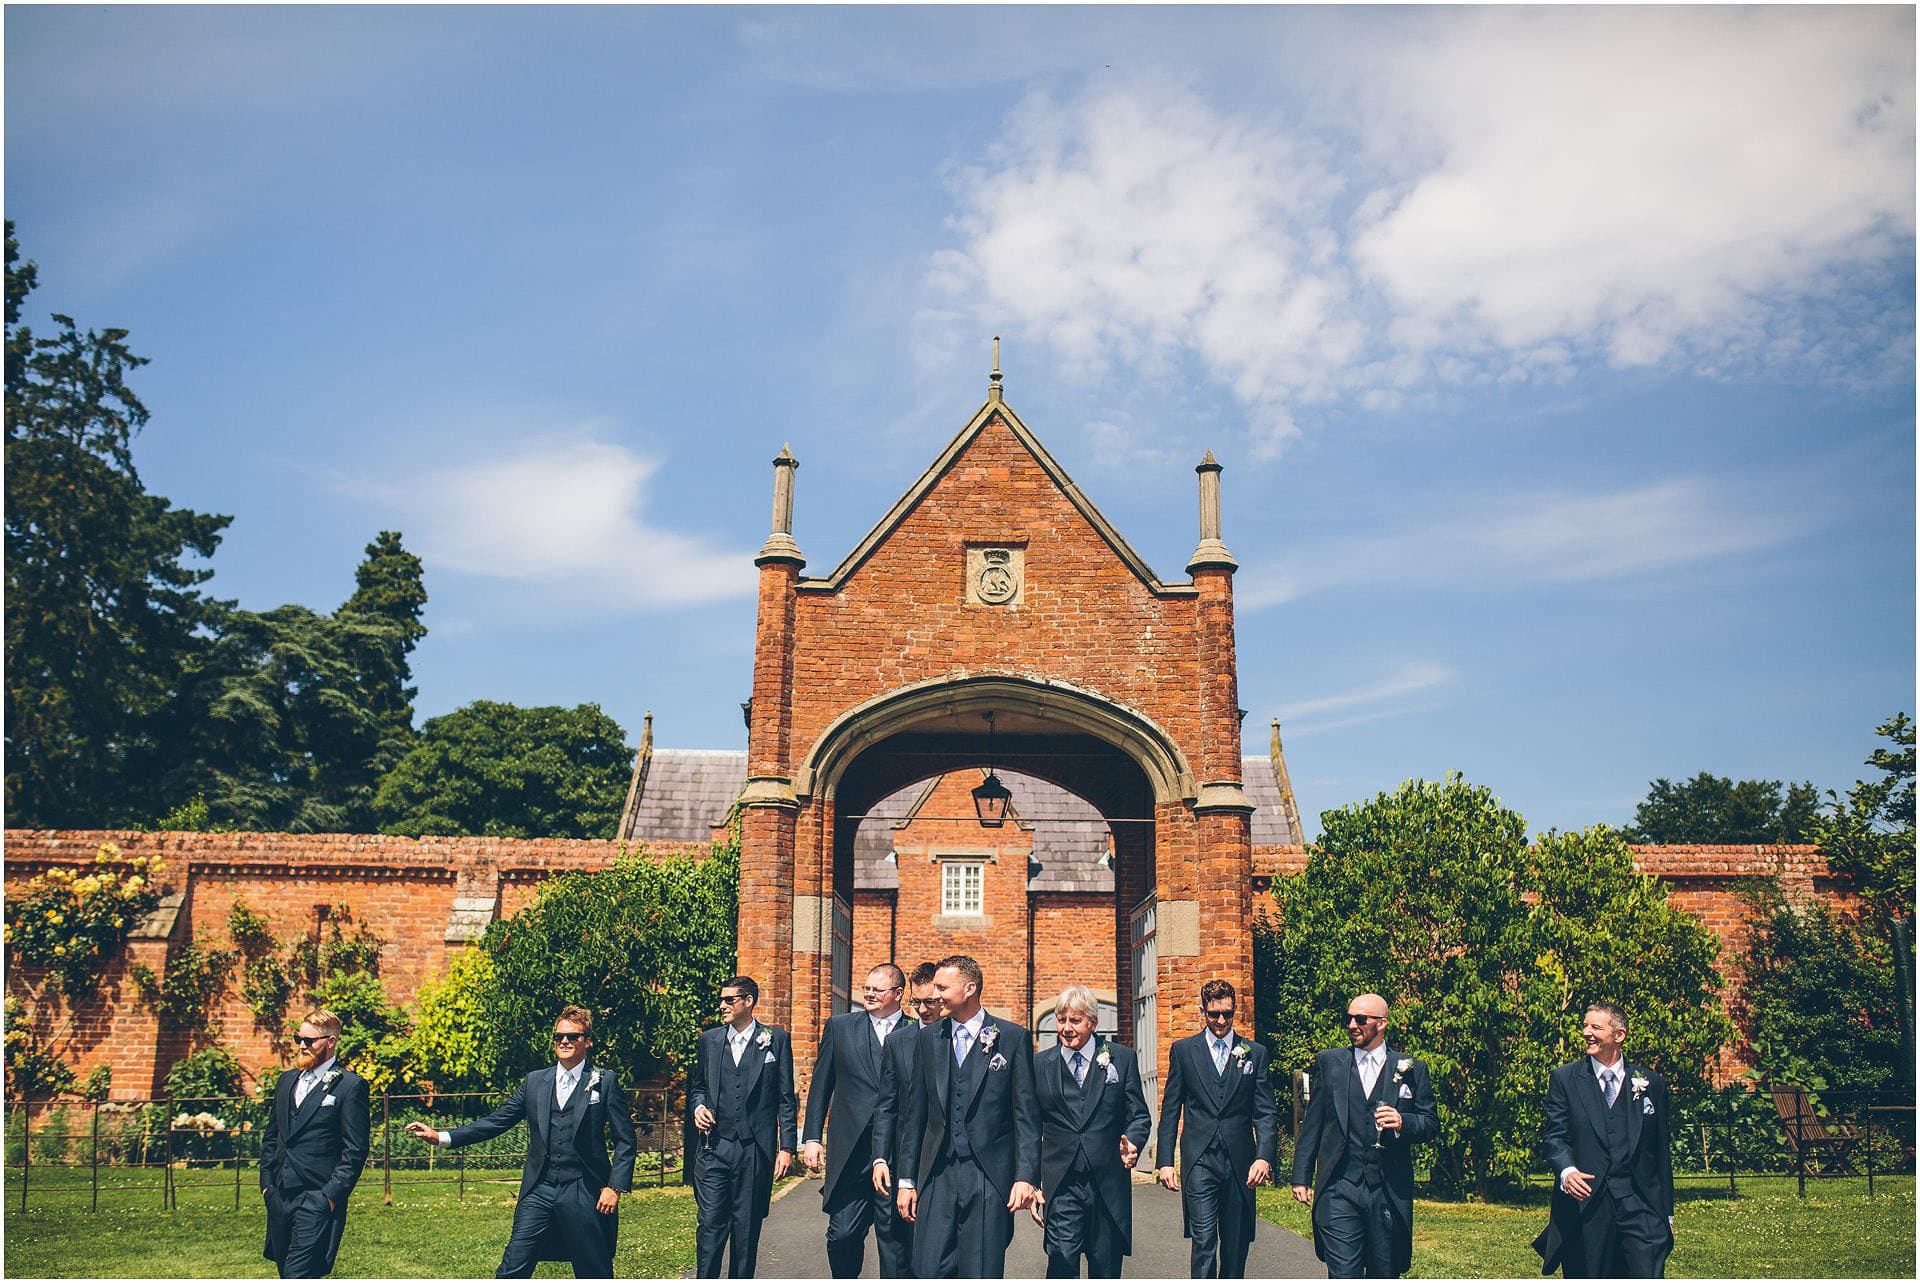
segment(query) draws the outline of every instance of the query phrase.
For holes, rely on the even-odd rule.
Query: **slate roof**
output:
[[[645,842],[707,842],[715,825],[725,823],[732,805],[746,783],[748,754],[743,750],[653,749],[633,823],[633,838]]]
[[[632,828],[638,841],[681,842],[708,840],[713,826],[723,823],[747,779],[747,754],[742,750],[653,749]],[[1108,848],[1108,827],[1092,805],[1055,785],[1013,772],[1002,772],[1016,818],[1032,825],[1034,856],[1040,867],[1028,884],[1034,891],[1112,891],[1112,870],[1098,863]],[[874,805],[856,833],[854,853],[857,889],[897,889],[897,866],[889,861],[896,820],[905,817],[930,784],[924,781],[898,791]],[[1256,809],[1251,819],[1254,846],[1296,846],[1301,839],[1289,829],[1270,758],[1248,754],[1243,763],[1244,790]]]

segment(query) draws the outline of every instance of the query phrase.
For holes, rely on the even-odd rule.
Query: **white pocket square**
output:
[[[332,1106],[336,1104],[336,1097],[331,1094],[326,1094],[321,1103],[322,1107]]]
[[[1413,1095],[1410,1085],[1402,1084],[1399,1089],[1399,1098],[1404,1099],[1411,1099]]]
[[[1105,1075],[1105,1081],[1109,1084],[1116,1084],[1120,1081],[1119,1072],[1116,1066],[1110,1065],[1106,1066]]]
[[[1253,1072],[1253,1066],[1250,1061],[1243,1061],[1241,1065],[1241,1071],[1242,1075],[1251,1075]]]
[[[1651,1116],[1655,1113],[1654,1107],[1651,1100],[1643,1100],[1643,1114]]]
[[[601,1095],[597,1090],[589,1093],[588,1101],[590,1104],[595,1103],[599,1103],[601,1099]]]
[[[763,1063],[776,1063],[777,1058],[775,1054],[770,1051],[765,1054]]]

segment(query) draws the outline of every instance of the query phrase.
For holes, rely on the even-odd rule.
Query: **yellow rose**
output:
[[[56,925],[62,924],[64,920],[63,915],[57,912],[47,914],[48,920],[51,924]]]
[[[130,889],[137,889],[144,885],[144,878],[137,874],[127,879],[126,886]]]
[[[67,951],[66,945],[62,944],[60,945],[56,945],[54,951],[57,956],[64,956]]]

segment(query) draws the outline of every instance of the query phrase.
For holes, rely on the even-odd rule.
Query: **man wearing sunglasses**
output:
[[[491,1116],[446,1132],[419,1121],[407,1124],[409,1135],[452,1148],[496,1138],[524,1120],[528,1129],[528,1149],[511,1234],[496,1275],[503,1278],[528,1278],[541,1260],[567,1260],[578,1278],[611,1278],[617,1240],[619,1195],[631,1191],[637,1140],[625,1097],[612,1069],[590,1065],[592,1016],[585,1008],[568,1004],[559,1014],[553,1030],[555,1065],[530,1072],[506,1103]],[[612,1160],[607,1155],[606,1132],[615,1139]]]
[[[797,1145],[797,1109],[791,1041],[787,1031],[757,1023],[754,1013],[760,990],[751,977],[735,976],[722,985],[718,999],[724,1022],[701,1033],[688,1101],[695,1125],[704,1137],[694,1170],[694,1189],[698,1211],[697,1262],[699,1278],[719,1278],[724,1253],[731,1278],[754,1278],[761,1225],[770,1207],[772,1184],[788,1174]]]
[[[263,1131],[260,1181],[267,1212],[266,1258],[277,1263],[282,1278],[324,1278],[333,1267],[344,1228],[348,1198],[359,1177],[369,1150],[370,1094],[367,1082],[334,1059],[342,1022],[337,1015],[322,1009],[310,1012],[297,1028],[295,1068],[282,1072],[276,1084],[274,1104]]]
[[[1191,1240],[1190,1265],[1192,1278],[1241,1278],[1256,1227],[1255,1188],[1269,1179],[1276,1150],[1277,1107],[1268,1080],[1268,1051],[1264,1046],[1233,1033],[1237,997],[1231,983],[1217,978],[1203,985],[1200,995],[1207,1028],[1170,1047],[1168,1078],[1163,1094],[1158,1135],[1158,1180],[1165,1188],[1182,1193],[1186,1236]],[[1182,1167],[1174,1167],[1176,1134]]]
[[[1292,1196],[1311,1207],[1316,1254],[1325,1262],[1330,1278],[1397,1278],[1410,1268],[1412,1242],[1412,1145],[1434,1139],[1439,1129],[1426,1066],[1419,1060],[1392,1050],[1385,1039],[1390,1007],[1382,996],[1369,993],[1353,998],[1344,1016],[1350,1047],[1321,1050],[1306,1078],[1306,1109],[1292,1170]]]
[[[809,1171],[827,1171],[821,1195],[828,1215],[827,1256],[833,1278],[858,1278],[865,1258],[865,1240],[870,1227],[874,1228],[880,1275],[902,1278],[908,1270],[906,1223],[896,1216],[891,1199],[873,1189],[868,1174],[875,1158],[886,1154],[874,1144],[874,1119],[883,1083],[885,1048],[901,1026],[911,1026],[901,1011],[906,979],[898,967],[889,962],[871,969],[861,994],[862,1008],[831,1017],[827,1022],[808,1095],[803,1156]],[[821,1144],[829,1113],[832,1121],[831,1146]]]

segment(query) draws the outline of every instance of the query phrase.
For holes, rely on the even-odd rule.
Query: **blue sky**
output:
[[[645,709],[667,745],[739,747],[753,636],[752,556],[765,532],[772,456],[788,441],[800,459],[795,535],[816,574],[833,567],[980,404],[993,334],[1003,335],[1008,400],[1162,577],[1178,578],[1196,539],[1194,463],[1211,447],[1224,464],[1225,538],[1237,557],[1241,691],[1251,752],[1278,715],[1306,815],[1454,768],[1493,788],[1537,829],[1626,821],[1651,778],[1698,772],[1850,784],[1883,716],[1915,706],[1914,19],[1912,9],[1621,10],[8,8],[5,13],[6,211],[42,274],[36,305],[131,330],[151,419],[136,452],[148,486],[182,504],[234,515],[212,587],[250,607],[337,605],[372,534],[397,527],[428,564],[430,634],[414,658],[423,718],[476,699],[601,704],[637,737]]]

